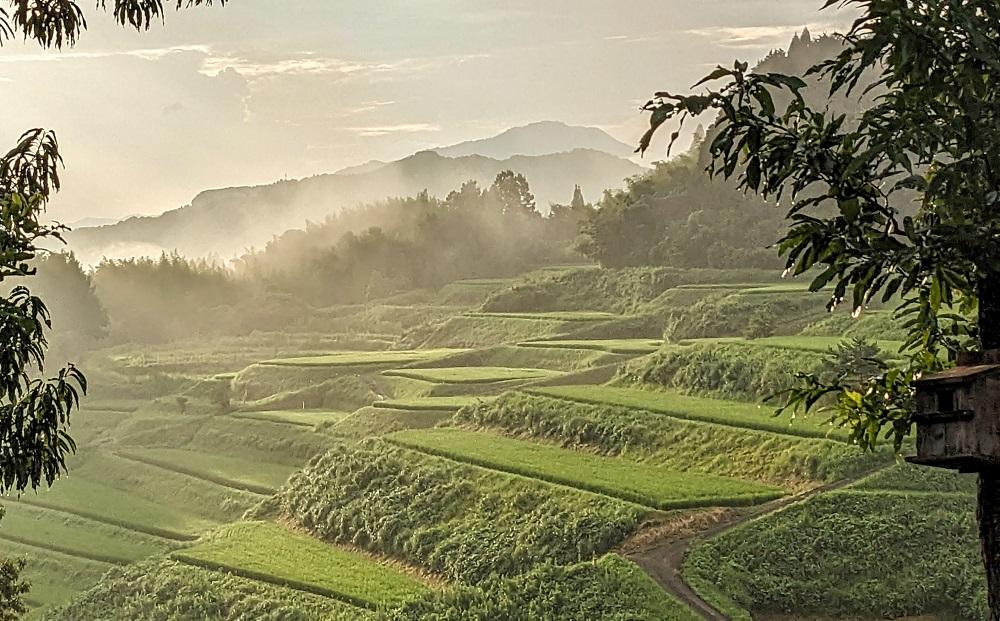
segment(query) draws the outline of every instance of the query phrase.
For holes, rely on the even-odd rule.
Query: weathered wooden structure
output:
[[[922,465],[953,469],[965,472],[979,472],[1000,467],[1000,349],[960,356],[957,367],[947,371],[925,377],[916,382],[917,455],[909,458],[910,462]]]

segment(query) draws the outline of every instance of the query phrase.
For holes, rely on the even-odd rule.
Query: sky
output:
[[[121,29],[105,13],[88,13],[89,28],[75,48],[50,53],[16,40],[0,48],[0,141],[9,146],[29,126],[56,129],[66,163],[63,191],[51,202],[50,216],[64,222],[157,213],[187,204],[200,190],[309,176],[372,160],[394,160],[420,150],[493,135],[509,127],[547,119],[603,128],[621,141],[635,143],[646,122],[637,109],[656,90],[684,91],[717,64],[757,60],[807,26],[815,33],[843,30],[850,16],[833,8],[820,12],[821,0],[322,0],[231,0],[227,6],[184,10],[141,34]]]

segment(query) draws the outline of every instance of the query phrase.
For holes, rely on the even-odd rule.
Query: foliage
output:
[[[171,561],[154,560],[122,568],[116,569],[104,576],[96,586],[64,608],[47,615],[45,621],[88,621],[118,619],[137,621],[239,621],[252,618],[256,621],[357,621],[369,618],[365,612],[337,601],[270,585],[220,572],[210,571]]]
[[[192,565],[219,570],[277,585],[290,586],[299,590],[335,598],[363,608],[373,608],[398,604],[426,593],[428,589],[416,580],[400,571],[378,563],[356,553],[330,546],[301,534],[296,534],[281,526],[266,522],[245,522],[229,526],[209,536],[197,545],[174,553],[173,558]]]
[[[652,112],[651,127],[640,148],[666,122],[712,111],[720,113],[717,133],[710,146],[710,173],[738,179],[739,187],[789,204],[789,227],[779,246],[789,272],[800,275],[816,268],[812,290],[832,284],[831,307],[847,297],[856,313],[878,296],[884,301],[901,296],[900,316],[908,331],[909,362],[903,369],[891,369],[867,382],[861,390],[804,373],[801,387],[788,394],[788,408],[812,407],[827,394],[836,394],[834,411],[864,447],[874,446],[881,437],[891,438],[898,448],[912,429],[912,382],[921,373],[941,367],[940,349],[953,355],[969,347],[977,336],[988,349],[1000,343],[986,328],[994,324],[1000,280],[1000,259],[996,252],[998,232],[995,214],[1000,156],[995,115],[997,94],[986,86],[998,75],[996,36],[1000,25],[1000,10],[994,3],[926,0],[911,3],[847,0],[841,4],[859,9],[859,16],[844,39],[844,48],[807,72],[830,82],[832,94],[853,97],[861,112],[850,116],[810,105],[802,95],[806,81],[777,73],[748,73],[746,64],[737,62],[732,69],[718,68],[702,82],[727,79],[723,87],[688,97],[659,92],[645,107]],[[917,199],[916,211],[901,207],[907,199]],[[978,310],[978,326],[968,319]]]
[[[618,556],[610,555],[591,563],[583,563],[566,567],[546,564],[525,575],[514,578],[492,580],[473,588],[462,587],[404,605],[399,609],[383,615],[381,619],[397,621],[492,621],[498,619],[545,621],[561,621],[567,619],[613,619],[617,621],[696,621],[699,617],[663,591],[633,564]]]
[[[494,401],[462,409],[453,420],[464,427],[498,430],[513,436],[544,441],[608,455],[621,455],[640,461],[682,471],[700,472],[758,481],[784,488],[800,488],[840,480],[863,473],[885,457],[864,456],[842,442],[792,436],[785,424],[781,433],[748,429],[755,421],[739,421],[738,409],[749,410],[747,405],[661,394],[658,404],[651,401],[656,394],[644,393],[648,400],[628,399],[619,391],[617,400],[611,397],[615,389],[598,396],[608,401],[603,404],[596,398],[589,402],[585,392],[557,387],[537,390],[537,394],[509,393]],[[673,415],[657,416],[654,411],[670,413],[667,404],[672,402]],[[759,416],[758,412],[748,412],[748,416]],[[749,426],[732,426],[734,422]],[[721,423],[708,425],[701,421]],[[727,410],[734,414],[725,418]],[[772,419],[762,423],[779,422]]]
[[[457,429],[433,429],[397,432],[387,438],[392,442],[430,454],[601,494],[663,510],[703,506],[750,505],[764,502],[781,496],[783,492],[756,484],[713,475],[683,472],[635,462],[625,459],[600,456],[496,435]]]
[[[529,276],[493,293],[483,305],[483,311],[515,313],[523,312],[600,311],[619,313],[635,313],[667,291],[682,284],[695,283],[722,283],[755,281],[768,276],[758,270],[681,269],[665,267],[637,267],[618,269],[577,269],[563,272],[545,273]]]
[[[794,385],[796,370],[819,370],[826,367],[826,359],[821,353],[757,345],[753,342],[741,343],[724,343],[698,344],[680,347],[666,347],[660,352],[623,367],[619,377],[621,383],[658,388],[675,389],[699,395],[758,402]]]
[[[685,574],[690,583],[704,595],[725,605],[740,607],[758,614],[790,613],[840,617],[891,618],[929,614],[973,620],[986,620],[985,590],[975,538],[974,501],[969,496],[909,495],[898,493],[833,492],[745,524],[693,548],[685,564]],[[873,541],[878,543],[879,554],[872,554]]]
[[[29,590],[29,585],[20,578],[26,564],[23,559],[15,560],[4,558],[0,560],[0,621],[14,621],[28,611],[24,599]],[[3,518],[5,513],[4,508],[0,506],[0,518]]]
[[[752,288],[742,292],[722,292],[704,297],[688,307],[670,310],[663,337],[670,343],[686,339],[744,335],[751,331],[752,324],[764,319],[771,334],[760,334],[757,338],[774,334],[795,334],[809,323],[827,315],[821,302],[800,293],[758,294]]]
[[[750,317],[743,334],[746,339],[751,340],[773,336],[776,328],[775,316],[767,309],[757,309]]]
[[[638,525],[643,512],[633,505],[425,456],[378,440],[368,440],[356,446],[337,446],[294,476],[278,497],[285,516],[327,541],[350,544],[412,562],[456,581],[473,584],[492,574],[511,575],[529,571],[542,559],[559,565],[592,558],[611,549]]]
[[[976,494],[977,478],[974,474],[960,473],[948,470],[922,467],[901,463],[890,468],[884,469],[851,486],[854,490],[879,490],[917,492],[927,492],[939,494],[966,494],[970,496]]]

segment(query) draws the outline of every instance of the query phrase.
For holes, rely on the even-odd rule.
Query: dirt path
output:
[[[706,601],[687,584],[682,575],[683,562],[693,542],[714,537],[754,519],[806,501],[820,494],[843,488],[882,469],[878,468],[855,478],[847,479],[815,488],[801,493],[784,497],[742,512],[719,512],[705,528],[681,531],[669,530],[666,536],[653,540],[626,552],[626,556],[638,565],[658,584],[668,593],[689,607],[707,621],[730,621],[728,617]]]

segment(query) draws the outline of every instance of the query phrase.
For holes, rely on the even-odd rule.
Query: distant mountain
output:
[[[581,149],[596,150],[626,159],[633,155],[634,147],[619,141],[602,130],[591,127],[571,126],[561,122],[543,121],[507,130],[495,137],[465,142],[451,146],[434,149],[436,153],[448,157],[460,157],[472,155],[479,155],[496,159],[505,159],[518,155],[542,155],[566,152]]]
[[[85,264],[94,264],[103,257],[114,258],[155,255],[175,251],[190,257],[215,256],[229,258],[242,254],[252,247],[260,248],[275,236],[290,229],[303,227],[308,221],[319,222],[339,210],[392,197],[411,196],[425,189],[434,195],[443,197],[469,179],[487,187],[499,172],[508,169],[522,173],[527,177],[540,209],[546,211],[552,202],[568,203],[572,198],[574,186],[579,183],[588,199],[597,200],[605,189],[622,187],[626,178],[643,171],[633,162],[600,151],[579,149],[569,152],[538,156],[517,156],[501,160],[480,156],[449,158],[428,150],[372,169],[317,176],[300,180],[282,181],[264,186],[226,188],[202,192],[188,205],[154,217],[133,217],[111,225],[72,231],[67,237],[70,247]]]
[[[121,218],[112,218],[88,217],[69,223],[63,223],[67,226],[73,229],[104,226],[106,225],[113,224],[121,220]]]
[[[371,160],[366,163],[354,166],[350,166],[339,170],[333,174],[342,175],[352,175],[373,172],[385,166],[387,163],[377,160]]]

